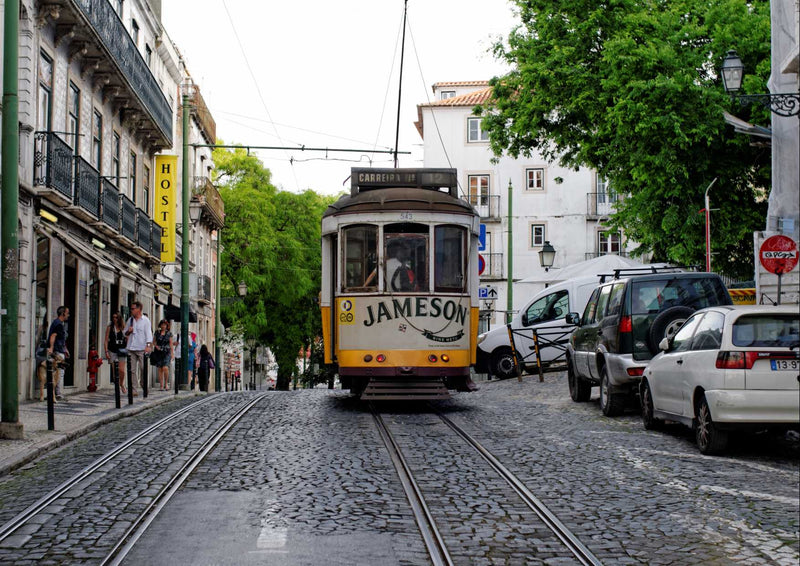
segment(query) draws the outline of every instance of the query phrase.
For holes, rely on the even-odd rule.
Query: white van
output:
[[[510,323],[513,331],[523,330],[514,334],[514,342],[525,371],[530,372],[536,370],[532,329],[539,331],[551,327],[566,326],[565,318],[568,312],[583,312],[592,292],[600,282],[600,276],[584,276],[562,281],[546,288],[534,296]],[[506,325],[502,325],[478,336],[476,372],[489,374],[502,379],[516,376],[513,357]],[[551,346],[543,348],[540,342],[540,356],[543,362],[551,361],[563,354],[564,350]],[[558,341],[565,346],[570,336],[565,329],[563,339]]]

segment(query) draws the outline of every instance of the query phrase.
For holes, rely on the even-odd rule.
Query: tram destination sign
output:
[[[437,189],[441,187],[451,188],[457,186],[456,170],[447,168],[436,169],[430,168],[399,168],[395,169],[381,168],[351,168],[351,190],[355,192],[372,189],[383,188],[426,188]]]

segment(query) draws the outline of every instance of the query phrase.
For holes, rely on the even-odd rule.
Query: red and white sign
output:
[[[781,275],[790,272],[795,268],[798,262],[798,254],[797,245],[795,241],[788,237],[783,235],[776,235],[768,238],[763,242],[760,248],[759,253],[761,265],[768,271],[777,275]]]
[[[478,274],[481,275],[484,273],[486,266],[485,260],[481,254],[479,254],[478,257]]]

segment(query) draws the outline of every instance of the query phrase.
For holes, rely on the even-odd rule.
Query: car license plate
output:
[[[771,368],[773,371],[790,370],[800,370],[800,361],[796,360],[776,360],[772,359],[774,360],[770,360],[771,364]]]

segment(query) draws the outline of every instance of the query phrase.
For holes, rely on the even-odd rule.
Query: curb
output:
[[[61,433],[58,437],[34,444],[22,454],[8,458],[0,463],[0,476],[5,475],[29,463],[37,458],[93,431],[108,423],[138,414],[144,411],[176,400],[174,397],[169,397],[146,404],[122,409],[117,413],[106,416],[79,426],[69,431]]]

